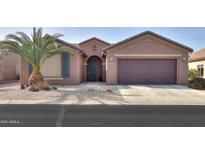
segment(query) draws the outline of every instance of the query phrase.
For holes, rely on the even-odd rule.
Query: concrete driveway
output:
[[[130,102],[137,102],[138,104],[145,105],[153,105],[157,104],[162,105],[205,105],[205,91],[196,90],[188,88],[187,86],[171,85],[130,85],[126,86],[118,86],[119,92],[125,100],[127,100]]]
[[[103,83],[84,83],[80,85],[76,86],[57,86],[58,90],[31,92],[27,89],[21,90],[18,84],[10,84],[0,85],[0,104],[75,104],[79,105],[90,104],[100,104],[107,105],[105,104],[114,105],[205,105],[205,91],[191,89],[185,86],[171,85],[120,85],[110,86]]]

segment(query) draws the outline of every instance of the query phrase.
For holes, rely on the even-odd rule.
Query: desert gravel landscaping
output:
[[[123,97],[122,96],[117,94],[116,92],[118,87],[114,87],[106,86],[103,84],[88,84],[84,84],[77,86],[53,86],[58,88],[56,89],[58,90],[52,90],[46,91],[42,90],[37,92],[30,92],[27,87],[27,89],[20,90],[20,86],[17,83],[13,84],[0,85],[0,102],[19,103],[27,103],[31,104],[35,102],[36,103],[54,103],[62,104],[60,103],[76,104],[87,103],[85,102],[99,103],[103,104],[104,102],[113,101],[119,102],[123,101]]]
[[[6,84],[0,85],[0,104],[102,104],[131,105],[205,105],[205,91],[201,90],[197,90],[191,89],[185,86],[171,85],[121,85],[109,86],[102,83],[84,83],[80,85],[76,86],[54,86],[58,88],[56,90],[33,92],[28,91],[28,88],[21,90],[18,83],[14,83],[10,84]]]

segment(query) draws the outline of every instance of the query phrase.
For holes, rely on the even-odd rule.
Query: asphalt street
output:
[[[187,127],[195,127],[205,126],[205,106],[167,106],[129,105],[19,105],[5,104],[0,106],[0,127],[8,127],[12,126],[17,127],[63,127],[103,127]]]

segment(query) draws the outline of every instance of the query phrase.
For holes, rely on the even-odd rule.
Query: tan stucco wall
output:
[[[80,55],[76,53],[75,54],[70,56],[70,77],[62,80],[63,79],[59,80],[48,80],[46,81],[50,84],[57,84],[64,85],[71,84],[69,85],[78,84],[80,83],[80,63],[79,65],[80,61]]]
[[[189,69],[197,69],[197,66],[200,65],[204,65],[205,68],[205,60],[204,60],[202,61],[189,62]],[[205,77],[205,72],[203,77],[204,79]]]
[[[80,83],[83,82],[84,78],[84,72],[83,74],[84,70],[84,57],[82,53],[79,57],[79,73]]]
[[[109,45],[100,41],[96,40],[92,40],[90,41],[85,43],[79,46],[83,49],[83,53],[84,52],[86,56],[84,60],[83,69],[83,81],[87,81],[87,62],[89,58],[93,56],[97,56],[102,60],[103,76],[103,81],[105,81],[105,60],[102,56],[103,49],[108,46],[109,46]],[[93,48],[94,44],[97,48],[97,51],[93,51]]]
[[[0,64],[1,66],[0,71],[0,75],[3,76],[3,79],[8,80],[16,79],[18,77],[19,73],[20,56],[16,54],[12,53],[1,53],[0,51]]]
[[[61,55],[57,55],[53,56],[49,58],[42,64],[41,68],[41,72],[45,78],[48,77],[57,77],[55,78],[61,77]]]
[[[70,77],[65,79],[60,78],[58,79],[48,79],[46,78],[47,83],[50,84],[58,84],[62,85],[73,84],[79,84],[80,82],[80,53],[79,55],[78,51],[74,51],[74,55],[73,53],[70,57]],[[28,68],[28,63],[22,56],[21,59],[21,66],[20,77],[20,81],[21,85],[23,85],[27,83],[29,75]],[[50,66],[46,69],[50,69],[47,71],[45,71],[46,67],[47,64],[42,68],[43,74],[52,74],[54,75],[59,74],[60,70],[61,72],[61,67],[59,70],[55,70]],[[57,58],[58,56],[61,57],[60,55],[56,55],[55,59],[53,56],[52,58],[58,61],[59,59]],[[52,60],[53,63],[58,65],[59,67],[59,62],[55,62]],[[49,59],[47,63],[50,63],[50,61]],[[52,73],[53,70],[56,73]]]
[[[177,84],[187,84],[188,78],[188,53],[189,52],[184,49],[172,44],[168,42],[147,34],[139,38],[130,41],[115,47],[108,50],[107,49],[106,62],[106,82],[109,84],[117,84],[117,61],[119,58],[124,59],[130,59],[128,58],[137,59],[161,59],[159,58],[166,59],[177,59]],[[131,56],[120,56],[120,57],[115,54],[126,54],[130,55],[132,54],[136,54],[135,56],[129,57]],[[153,55],[166,55],[164,56],[159,56],[153,57]],[[138,53],[142,55],[141,56],[137,56]],[[178,56],[173,56],[173,55],[177,55]],[[148,56],[144,56],[144,54],[146,55]]]
[[[20,84],[22,85],[27,84],[28,79],[29,75],[28,63],[26,59],[25,58],[21,56],[20,61],[21,61],[20,64]]]

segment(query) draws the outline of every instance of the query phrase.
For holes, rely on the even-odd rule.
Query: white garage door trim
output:
[[[183,55],[179,54],[115,54],[116,57],[180,57]]]

